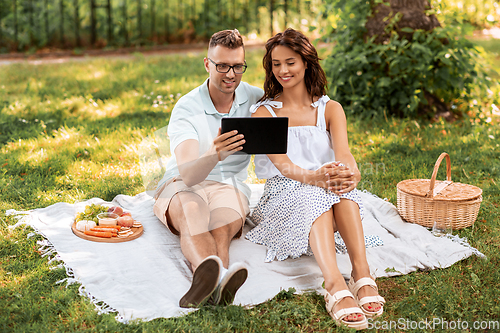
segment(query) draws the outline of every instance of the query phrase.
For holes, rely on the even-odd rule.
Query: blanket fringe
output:
[[[122,323],[126,323],[128,322],[124,317],[119,314],[117,310],[109,305],[103,301],[98,299],[90,293],[85,290],[85,286],[81,284],[78,290],[80,295],[86,297],[94,304],[95,308],[99,315],[101,314],[118,313],[115,317],[116,320]]]
[[[473,254],[483,259],[487,259],[487,257],[481,252],[475,248],[470,245],[466,237],[461,238],[457,235],[447,234],[444,237],[448,238],[454,242],[466,247],[471,250]]]
[[[38,249],[42,257],[47,257],[49,268],[51,270],[64,268],[66,272],[67,278],[57,281],[56,284],[66,283],[66,288],[75,283],[79,283],[80,285],[78,291],[80,295],[88,298],[95,308],[99,315],[103,314],[118,313],[114,318],[119,322],[126,324],[129,322],[124,317],[119,314],[119,311],[109,305],[103,301],[98,299],[90,293],[85,290],[85,286],[79,282],[79,281],[75,276],[73,269],[65,263],[63,262],[54,246],[42,232],[32,225],[30,215],[31,211],[18,211],[11,209],[6,211],[6,215],[13,215],[13,217],[19,221],[15,224],[7,227],[10,229],[15,229],[21,226],[29,226],[33,228],[35,232],[30,232],[27,236],[28,239],[36,235],[41,235],[45,240],[37,241]]]

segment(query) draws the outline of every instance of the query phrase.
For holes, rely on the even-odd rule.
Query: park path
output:
[[[76,55],[71,51],[61,51],[43,54],[26,55],[24,54],[10,54],[0,55],[0,66],[20,63],[24,63],[36,65],[46,64],[63,63],[74,61],[85,61],[98,58],[127,59],[131,59],[135,57],[138,52],[145,56],[158,56],[170,54],[183,54],[194,53],[194,54],[206,52],[207,43],[198,43],[196,44],[184,44],[159,46],[152,48],[145,48],[141,49],[131,48],[124,48],[110,51],[98,50],[91,50],[87,51],[81,55]],[[255,49],[264,49],[264,42],[260,41],[246,41],[244,47],[248,50]]]
[[[25,63],[37,65],[55,63],[63,63],[71,61],[85,61],[98,58],[127,59],[132,59],[138,52],[145,56],[158,56],[170,54],[175,54],[202,53],[206,51],[207,43],[198,43],[196,44],[176,44],[152,47],[139,49],[135,48],[123,48],[116,50],[88,50],[80,55],[75,55],[73,51],[61,51],[29,55],[23,53],[11,54],[0,54],[0,66],[18,63]],[[500,39],[500,27],[494,27],[494,28],[475,31],[472,37],[481,39],[486,38]],[[245,41],[245,48],[249,50],[254,49],[264,49],[265,42],[261,40],[253,40],[249,41]],[[326,46],[324,42],[317,46]]]

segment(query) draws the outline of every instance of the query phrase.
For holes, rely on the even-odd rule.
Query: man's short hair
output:
[[[243,40],[238,30],[234,29],[235,30],[225,30],[214,33],[211,38],[209,44],[209,49],[213,48],[219,45],[226,47],[230,49],[235,49],[243,46]]]

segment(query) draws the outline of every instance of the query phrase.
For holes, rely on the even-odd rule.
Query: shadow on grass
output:
[[[112,201],[118,194],[134,195],[141,191],[142,186],[140,177],[109,176],[101,177],[90,177],[87,179],[80,180],[69,177],[59,177],[54,174],[41,174],[40,169],[34,168],[34,172],[28,176],[17,176],[0,179],[0,183],[4,188],[2,195],[3,206],[2,209],[32,209],[46,207],[59,202],[68,202],[72,203],[90,199],[95,197],[100,198],[106,201]]]
[[[95,135],[101,134],[103,130],[110,132],[124,128],[153,128],[155,125],[161,127],[167,125],[170,117],[170,111],[153,111],[140,109],[138,110],[125,110],[118,115],[113,117],[104,117],[96,119],[90,119],[84,116],[79,117],[73,116],[68,116],[63,110],[57,110],[49,112],[41,112],[33,116],[22,118],[16,116],[4,114],[0,114],[0,145],[4,145],[10,142],[14,142],[20,139],[24,140],[40,138],[49,134],[63,126],[70,127],[74,127],[82,130],[82,134]]]

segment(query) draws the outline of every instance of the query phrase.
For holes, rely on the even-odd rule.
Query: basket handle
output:
[[[427,197],[431,198],[438,193],[447,186],[452,183],[451,178],[451,161],[449,155],[445,152],[443,152],[439,157],[436,162],[434,168],[431,178],[429,190],[425,197]],[[446,172],[447,181],[446,181],[441,184],[436,189],[434,188],[437,174],[440,165],[442,161],[446,156],[446,163],[447,167]]]

